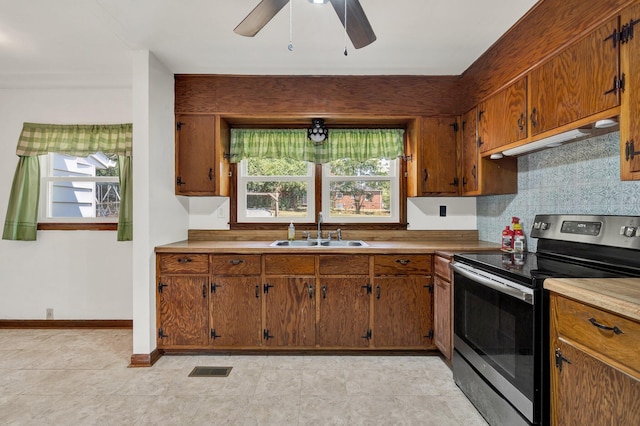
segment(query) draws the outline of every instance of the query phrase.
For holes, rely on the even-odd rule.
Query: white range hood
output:
[[[542,149],[547,148],[555,147],[567,142],[588,136],[591,134],[591,129],[576,129],[565,132],[536,141],[514,148],[508,149],[501,152],[505,156],[515,156],[525,154]]]

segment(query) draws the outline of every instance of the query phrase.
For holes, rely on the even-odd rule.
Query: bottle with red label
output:
[[[518,217],[512,217],[513,229],[513,248],[514,252],[521,253],[526,250],[526,241],[522,226]]]
[[[514,232],[508,224],[502,232],[501,244],[502,250],[509,251],[513,250],[513,244]]]

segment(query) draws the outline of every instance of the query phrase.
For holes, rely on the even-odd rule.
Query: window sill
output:
[[[74,231],[79,230],[102,231],[117,231],[118,227],[118,223],[48,223],[38,223],[37,229],[46,231],[53,230]]]

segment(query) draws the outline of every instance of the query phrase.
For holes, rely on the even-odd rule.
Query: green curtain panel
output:
[[[20,157],[14,178],[9,201],[2,239],[36,241],[40,175],[40,170],[38,156],[52,152],[83,157],[98,152],[117,154],[119,158],[119,176],[121,191],[118,233],[118,241],[132,240],[132,127],[131,123],[108,125],[63,125],[32,123],[24,123],[15,153]]]
[[[40,167],[38,156],[30,157],[20,156],[14,176],[3,233],[3,239],[10,240],[19,240],[32,241],[36,241],[39,197]]]
[[[362,161],[373,158],[383,158],[392,159],[404,155],[404,129],[330,129],[328,140],[320,144],[316,144],[308,139],[306,129],[231,129],[231,162],[238,162],[246,158],[287,158],[295,160],[307,161],[320,164],[339,159],[347,158]]]

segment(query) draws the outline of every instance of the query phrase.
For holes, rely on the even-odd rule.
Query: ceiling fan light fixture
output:
[[[312,121],[312,126],[307,129],[307,134],[309,139],[316,143],[321,143],[325,141],[328,137],[329,133],[329,129],[324,125],[324,120],[319,118],[313,118]]]
[[[308,0],[310,3],[315,4],[324,4],[328,3],[329,0]]]

